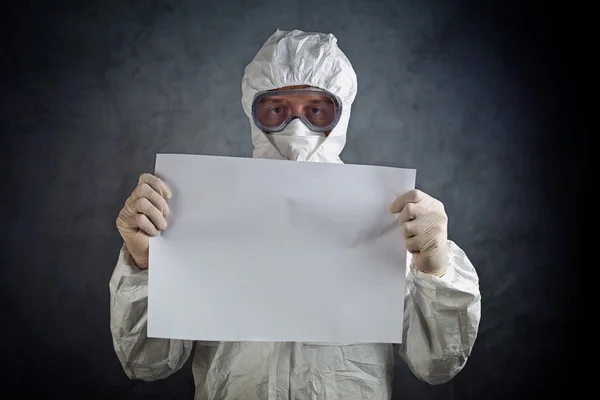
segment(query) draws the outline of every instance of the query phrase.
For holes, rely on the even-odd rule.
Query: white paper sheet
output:
[[[388,214],[387,207],[400,194],[414,188],[416,170],[398,168],[206,156],[159,154],[156,161],[156,174],[166,181],[173,193],[167,231],[150,241],[148,337],[217,341],[287,341],[341,343],[374,342],[401,343],[405,286],[406,255],[401,228],[395,215]]]

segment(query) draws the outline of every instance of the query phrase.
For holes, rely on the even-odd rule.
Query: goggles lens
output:
[[[268,133],[281,131],[293,118],[300,118],[312,131],[323,132],[333,129],[339,120],[341,112],[341,103],[337,97],[326,91],[312,88],[306,89],[283,90],[262,92],[256,95],[252,107],[253,117],[256,124],[260,129]]]

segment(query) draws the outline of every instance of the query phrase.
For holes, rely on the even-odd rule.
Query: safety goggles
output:
[[[311,88],[279,90],[259,92],[254,98],[252,106],[252,113],[255,124],[258,128],[267,133],[281,132],[292,119],[299,118],[313,132],[324,132],[329,131],[335,127],[341,117],[342,107],[340,99],[336,96],[322,89]]]

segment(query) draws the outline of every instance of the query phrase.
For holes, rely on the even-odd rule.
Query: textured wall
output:
[[[157,151],[239,156],[250,156],[249,126],[240,106],[242,69],[275,28],[333,32],[358,73],[359,87],[343,158],[345,162],[417,168],[418,187],[444,202],[449,216],[449,236],[466,251],[480,273],[483,309],[480,334],[472,356],[464,370],[452,382],[434,388],[416,380],[399,361],[394,399],[475,399],[508,398],[568,384],[567,378],[555,379],[564,370],[575,313],[573,249],[564,246],[574,233],[566,227],[565,203],[569,205],[568,217],[574,217],[579,178],[570,176],[578,167],[577,137],[580,132],[575,87],[568,77],[575,72],[562,54],[568,39],[548,34],[551,19],[535,20],[522,2],[406,1],[243,1],[143,0],[135,1],[89,1],[23,2],[2,12],[0,140],[6,204],[0,210],[3,223],[2,308],[4,313],[2,377],[24,389],[85,398],[123,398],[192,399],[193,386],[189,364],[168,380],[151,383],[127,380],[114,354],[109,331],[108,283],[121,243],[113,221],[141,172],[152,171]]]

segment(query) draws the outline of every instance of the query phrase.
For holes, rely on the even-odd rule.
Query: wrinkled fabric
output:
[[[193,371],[196,388],[195,400],[241,399],[246,400],[369,400],[390,399],[394,366],[394,351],[398,352],[415,376],[431,384],[440,384],[448,381],[464,367],[476,339],[480,317],[480,297],[477,273],[465,253],[453,241],[448,241],[449,268],[442,278],[425,274],[415,268],[412,258],[408,253],[403,340],[402,345],[380,344],[353,344],[345,345],[263,342],[196,342],[193,358]],[[344,101],[344,114],[340,122],[311,158],[315,162],[341,162],[339,156],[344,144],[351,104],[356,94],[356,77],[349,62],[339,49],[332,35],[277,31],[266,43],[246,69],[243,84],[243,106],[251,121],[254,157],[282,158],[281,154],[254,125],[247,108],[256,92],[286,86],[307,84],[331,91]],[[110,282],[110,325],[115,351],[128,378],[150,381],[165,378],[180,369],[192,353],[193,341],[147,338],[147,292],[148,272],[137,269],[127,251],[123,247]]]

